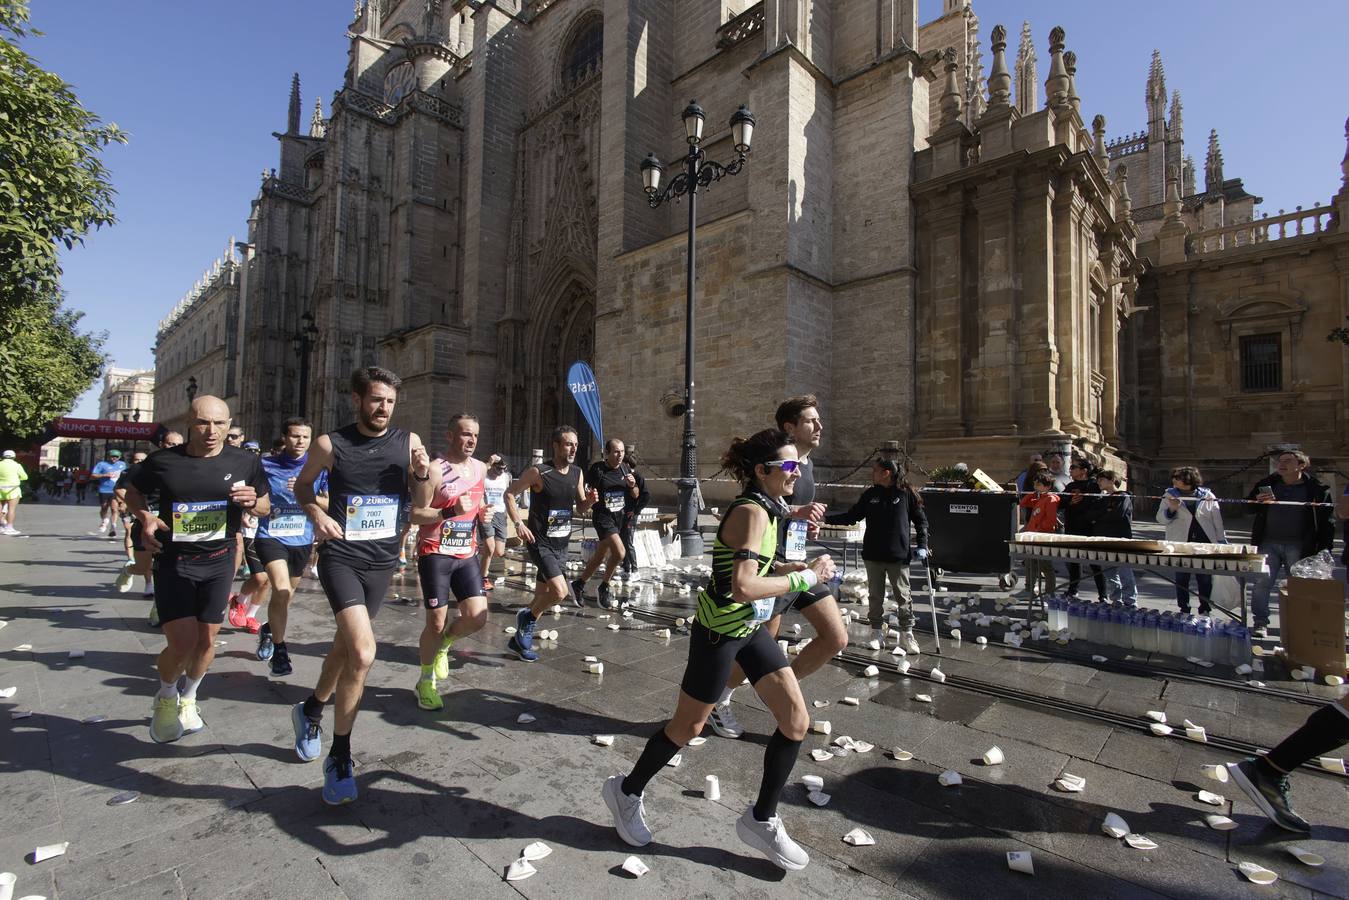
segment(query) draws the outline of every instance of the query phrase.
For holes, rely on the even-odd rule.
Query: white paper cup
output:
[[[806,787],[808,791],[818,791],[823,789],[823,777],[815,775],[806,775],[801,778],[802,785]]]
[[[929,670],[929,677],[933,680],[939,683],[944,683],[946,679],[946,676],[944,672],[935,666]]]
[[[789,642],[786,640],[779,640],[777,642],[780,649],[784,655],[788,653]]]
[[[908,672],[910,665],[909,660],[901,658],[895,663],[900,674],[904,674]]]
[[[1225,765],[1217,764],[1219,765],[1205,765],[1201,766],[1201,770],[1206,777],[1221,783],[1227,783],[1229,779],[1229,771]]]
[[[1277,874],[1253,862],[1241,862],[1238,867],[1242,874],[1252,882],[1261,885],[1270,885],[1279,879]]]
[[[709,775],[705,777],[704,797],[708,800],[715,801],[720,799],[719,778],[714,775]]]
[[[862,677],[875,677],[879,675],[879,670],[877,666],[873,665],[868,665],[862,672]]]
[[[1102,831],[1109,836],[1116,838],[1122,838],[1131,832],[1128,824],[1122,817],[1112,812],[1107,814],[1102,825]]]
[[[1007,863],[1010,870],[1034,876],[1034,871],[1031,852],[1027,851],[1012,851],[1007,853]]]
[[[944,787],[957,786],[961,784],[963,780],[960,774],[953,770],[946,770],[938,776],[939,783]]]
[[[14,873],[8,872],[0,873],[0,900],[12,900],[17,877]]]
[[[634,876],[634,878],[639,878],[646,874],[650,871],[648,866],[636,856],[629,856],[625,860],[622,866],[623,870]]]
[[[600,662],[588,664],[587,670],[589,674],[599,675],[604,673],[604,664]]]
[[[1001,764],[1005,758],[1004,754],[1000,747],[995,745],[985,752],[982,757],[985,765],[992,766]]]
[[[1346,764],[1344,759],[1331,757],[1319,757],[1318,762],[1324,770],[1333,773],[1342,775],[1346,774]]]
[[[832,723],[826,720],[815,720],[812,725],[812,731],[818,734],[828,735],[832,733]]]

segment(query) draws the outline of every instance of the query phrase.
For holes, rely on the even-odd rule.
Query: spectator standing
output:
[[[1075,457],[1070,464],[1069,470],[1072,480],[1065,486],[1065,496],[1061,498],[1060,509],[1065,534],[1084,535],[1094,535],[1094,519],[1098,510],[1097,494],[1102,493],[1092,472],[1092,466],[1085,458]],[[1075,562],[1067,562],[1068,584],[1065,597],[1076,598],[1082,573],[1082,564]],[[1101,600],[1105,600],[1107,595],[1106,580],[1100,566],[1091,565],[1090,569]]]
[[[1132,518],[1133,514],[1132,497],[1124,488],[1122,477],[1115,470],[1103,469],[1096,472],[1096,479],[1102,498],[1096,501],[1093,533],[1100,536],[1120,538],[1132,538]],[[1107,580],[1110,600],[1123,602],[1126,606],[1133,607],[1137,602],[1137,590],[1135,577],[1130,566],[1121,564],[1113,569]]]
[[[1029,519],[1022,532],[1055,533],[1058,529],[1059,497],[1054,489],[1054,476],[1046,470],[1036,475],[1033,483],[1034,492],[1021,498],[1018,505],[1031,511]],[[1046,596],[1052,594],[1056,587],[1056,577],[1052,563],[1046,560],[1026,560],[1026,588],[1031,596]]]
[[[1280,452],[1276,460],[1276,472],[1257,483],[1246,499],[1256,503],[1251,540],[1266,557],[1268,573],[1257,577],[1252,591],[1253,637],[1266,638],[1270,618],[1269,601],[1270,590],[1282,573],[1287,574],[1292,564],[1298,560],[1333,548],[1334,532],[1330,488],[1308,472],[1309,458],[1300,449]]]
[[[1033,477],[1034,473],[1033,469],[1038,465],[1043,467],[1043,458],[1041,453],[1034,453],[1029,456],[1026,470],[1025,468],[1016,476],[1015,481],[1018,493],[1022,493],[1033,490]]]
[[[1165,540],[1175,542],[1208,543],[1227,543],[1220,508],[1215,494],[1203,485],[1202,474],[1194,466],[1181,466],[1171,472],[1172,486],[1166,490],[1155,520],[1166,527]],[[1212,587],[1212,576],[1178,571],[1175,582],[1178,607],[1182,613],[1189,614],[1189,586],[1193,577],[1199,596],[1199,614],[1208,614],[1211,610],[1210,602]]]
[[[1065,470],[1063,453],[1057,450],[1053,450],[1044,457],[1049,473],[1054,477],[1054,491],[1063,492],[1070,480],[1069,473]]]

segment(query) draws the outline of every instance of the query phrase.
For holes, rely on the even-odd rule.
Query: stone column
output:
[[[1057,375],[1060,363],[1055,334],[1056,308],[1054,301],[1054,279],[1056,248],[1053,238],[1053,210],[1055,191],[1045,172],[1032,172],[1022,179],[1018,191],[1018,210],[1017,249],[1021,282],[1016,311],[1016,358],[1017,374],[1016,415],[1024,435],[1058,431],[1057,398]]]
[[[978,385],[977,409],[971,417],[976,435],[1011,434],[1015,429],[1015,393],[1017,386],[1017,364],[1014,352],[1020,279],[1019,261],[1016,251],[1016,192],[1014,180],[1009,176],[979,185],[976,190],[975,204],[978,233],[977,244],[979,273],[977,322],[979,327],[977,354],[970,375]]]

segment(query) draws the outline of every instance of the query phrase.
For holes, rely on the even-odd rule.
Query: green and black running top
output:
[[[755,559],[758,563],[761,578],[770,571],[778,544],[779,524],[786,512],[783,504],[751,489],[735,499],[718,529],[712,551],[712,574],[707,585],[698,595],[696,613],[697,622],[709,630],[734,638],[745,637],[773,616],[775,601],[772,597],[750,602],[736,602],[732,594],[732,574],[735,563],[741,559]],[[723,542],[721,530],[734,507],[753,503],[768,512],[769,522],[761,538],[758,552],[730,548]]]

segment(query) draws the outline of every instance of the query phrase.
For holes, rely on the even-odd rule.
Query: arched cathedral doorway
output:
[[[530,400],[530,434],[538,447],[548,440],[554,427],[564,424],[574,425],[578,432],[577,463],[585,467],[601,450],[593,446],[594,436],[570,393],[566,377],[568,368],[578,359],[593,365],[595,304],[593,288],[573,277],[561,289],[552,303],[544,306],[549,312],[536,318],[531,324],[534,335],[532,359],[535,376],[531,381],[534,386]],[[545,459],[550,451],[544,445]]]

